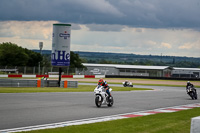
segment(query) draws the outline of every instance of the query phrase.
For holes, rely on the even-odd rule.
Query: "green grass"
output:
[[[140,117],[130,118],[111,121],[97,123],[80,125],[74,126],[63,127],[61,128],[49,129],[33,131],[27,132],[30,133],[81,133],[104,133],[102,132],[111,133],[188,133],[190,132],[191,118],[198,116],[199,116],[199,110],[200,108],[193,108],[195,109],[191,109],[172,113],[163,113],[152,115]]]
[[[97,86],[91,85],[79,85],[78,88],[67,88],[51,87],[38,88],[36,87],[0,87],[0,93],[29,93],[46,92],[91,92],[95,90],[93,89]],[[151,89],[141,88],[125,87],[110,87],[114,90],[112,91],[126,91],[143,90],[153,90]]]

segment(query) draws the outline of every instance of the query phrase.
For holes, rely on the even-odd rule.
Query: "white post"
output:
[[[200,116],[198,117],[196,117],[192,118],[191,125],[190,133],[200,133]]]

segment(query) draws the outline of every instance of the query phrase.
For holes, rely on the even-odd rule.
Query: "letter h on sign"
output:
[[[61,51],[58,51],[58,60],[66,60],[65,57],[65,50],[64,52],[63,50],[61,55]]]

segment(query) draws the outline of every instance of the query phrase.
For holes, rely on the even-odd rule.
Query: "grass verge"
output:
[[[191,109],[172,113],[163,113],[152,115],[140,117],[130,118],[111,121],[97,123],[80,125],[51,129],[49,129],[33,131],[27,132],[30,133],[54,133],[52,132],[61,133],[67,132],[72,133],[100,133],[104,132],[109,133],[131,133],[129,132],[136,133],[188,133],[190,132],[191,118],[198,116],[199,116],[199,108],[193,108],[195,109]]]
[[[51,87],[38,88],[36,87],[0,87],[0,93],[29,93],[46,92],[91,92],[95,90],[93,89],[97,86],[91,85],[79,85],[78,88],[67,88]],[[113,91],[127,91],[144,90],[153,90],[151,89],[141,88],[125,87],[112,87]]]

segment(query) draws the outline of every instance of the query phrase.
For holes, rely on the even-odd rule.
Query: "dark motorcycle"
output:
[[[132,82],[126,81],[121,83],[124,85],[122,86],[127,87],[133,87]]]
[[[196,99],[197,99],[197,92],[195,88],[191,86],[188,86],[187,93],[193,100]]]

